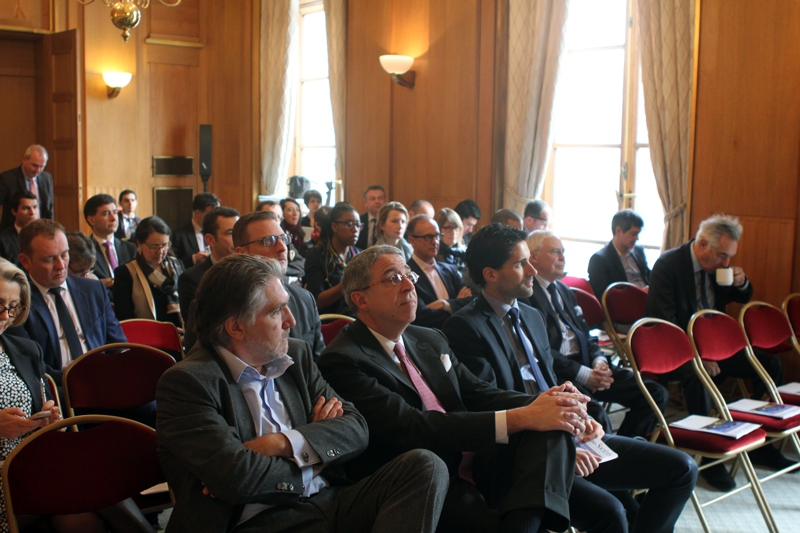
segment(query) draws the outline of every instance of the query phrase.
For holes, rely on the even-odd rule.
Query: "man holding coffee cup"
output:
[[[686,330],[692,314],[702,309],[715,309],[724,313],[728,302],[747,303],[753,294],[752,285],[741,268],[730,264],[737,251],[742,228],[738,218],[717,214],[701,222],[695,239],[679,247],[663,253],[654,265],[651,275],[646,315],[667,320]],[[743,350],[727,360],[719,362],[703,361],[706,370],[718,385],[727,377],[750,378],[753,382],[753,398],[761,399],[766,390]],[[683,385],[685,401],[690,414],[708,415],[710,408],[710,401],[702,384],[689,363],[676,372]],[[753,462],[775,469],[781,469],[793,463],[772,446],[766,446],[750,453]],[[721,464],[702,471],[701,475],[714,487],[724,490],[735,488],[735,482]],[[756,357],[777,385],[782,382],[781,363],[775,356],[755,349]]]

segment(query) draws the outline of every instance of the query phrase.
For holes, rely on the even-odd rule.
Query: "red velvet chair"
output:
[[[571,288],[577,288],[582,290],[596,297],[592,288],[588,280],[583,278],[571,276],[566,276],[559,280],[566,285]]]
[[[653,318],[645,318],[635,323],[628,334],[626,341],[629,351],[631,365],[637,384],[653,410],[659,422],[650,440],[679,449],[691,455],[697,460],[704,458],[713,460],[700,465],[701,470],[733,458],[740,462],[749,483],[701,505],[698,496],[693,491],[691,499],[705,532],[709,530],[703,507],[750,487],[770,531],[777,531],[770,508],[747,452],[766,443],[767,433],[760,428],[737,439],[677,428],[669,427],[664,416],[650,395],[642,379],[642,373],[661,375],[669,373],[690,361],[697,372],[704,372],[698,358],[696,358],[689,338],[683,330],[664,320]]]
[[[175,325],[171,323],[145,319],[130,319],[119,322],[129,343],[146,345],[166,352],[171,355],[178,361],[182,360],[185,354],[184,353],[181,336]]]
[[[335,339],[335,338],[344,327],[351,322],[355,321],[355,319],[346,315],[336,314],[324,314],[319,317],[322,322],[321,327],[323,339],[326,346]]]
[[[630,326],[638,320],[646,316],[647,292],[636,286],[626,282],[618,282],[610,285],[602,296],[602,305],[605,316],[606,331],[613,342],[623,363],[627,366],[629,356],[625,339],[627,335],[625,331],[618,329],[620,325]]]

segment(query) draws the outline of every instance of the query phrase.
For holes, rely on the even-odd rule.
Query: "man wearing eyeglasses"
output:
[[[526,231],[530,233],[536,230],[547,229],[550,220],[552,216],[552,211],[549,205],[541,199],[537,199],[530,202],[526,205],[523,216],[523,226]]]
[[[345,328],[317,361],[324,377],[341,396],[354,403],[370,425],[370,445],[361,457],[347,465],[349,475],[362,478],[404,452],[421,447],[436,452],[450,468],[450,487],[440,521],[439,531],[462,531],[539,532],[540,526],[559,531],[567,528],[569,515],[567,502],[576,457],[572,437],[581,431],[593,434],[597,427],[586,417],[585,404],[589,399],[569,386],[555,387],[535,397],[512,391],[502,391],[476,378],[453,355],[441,331],[410,325],[416,317],[417,295],[413,287],[418,276],[409,269],[398,249],[391,246],[376,246],[363,251],[350,262],[342,278],[343,293],[357,320]]]

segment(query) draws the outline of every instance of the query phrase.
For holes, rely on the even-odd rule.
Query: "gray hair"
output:
[[[24,323],[28,317],[31,301],[31,290],[26,274],[12,263],[4,260],[0,262],[0,278],[7,283],[14,283],[18,285],[20,290],[20,301],[19,305],[24,308],[13,320],[10,326],[18,326]],[[7,306],[10,302],[6,302]]]
[[[708,241],[709,245],[713,248],[719,248],[720,244],[720,238],[724,235],[733,241],[739,241],[743,230],[738,218],[721,214],[715,214],[700,223],[696,237],[697,240],[704,239]]]
[[[48,161],[49,157],[47,150],[42,145],[34,144],[29,146],[28,146],[24,154],[24,158],[27,160],[36,152],[40,153]]]
[[[531,252],[534,253],[538,251],[543,241],[548,238],[558,238],[554,232],[550,230],[537,230],[532,232],[529,236],[526,241]]]
[[[352,292],[360,290],[369,285],[372,279],[372,267],[377,260],[382,256],[387,254],[402,255],[399,249],[393,246],[387,245],[377,245],[369,248],[356,255],[348,264],[345,270],[341,281],[343,294],[346,302],[353,313],[357,314],[359,310],[350,297]]]
[[[197,291],[196,328],[200,342],[208,348],[215,345],[228,346],[231,339],[225,328],[225,324],[229,319],[233,318],[249,326],[255,323],[256,315],[268,304],[264,289],[274,278],[281,280],[283,276],[279,262],[273,259],[251,256],[244,254],[233,254],[224,258],[209,269],[203,277]]]

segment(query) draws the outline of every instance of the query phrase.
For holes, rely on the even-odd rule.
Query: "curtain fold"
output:
[[[336,141],[336,201],[344,199],[343,190],[345,162],[346,131],[346,56],[347,34],[347,12],[348,4],[347,0],[323,0],[323,7],[325,12],[328,52],[329,78],[334,130]]]
[[[261,23],[260,54],[261,60],[260,83],[260,136],[262,148],[261,194],[276,195],[287,176],[293,148],[295,119],[297,100],[297,88],[299,53],[299,0],[261,0]]]
[[[568,0],[509,0],[509,58],[507,88],[506,148],[504,168],[503,206],[521,214],[527,203],[541,194],[550,151],[554,99],[560,59],[564,48],[564,32],[568,8]]]
[[[685,241],[689,224],[687,208],[689,163],[689,143],[692,97],[693,61],[693,39],[695,8],[695,0],[639,0],[641,67],[646,119],[649,138],[651,160],[659,194],[664,210],[665,229],[662,249],[675,248]]]

